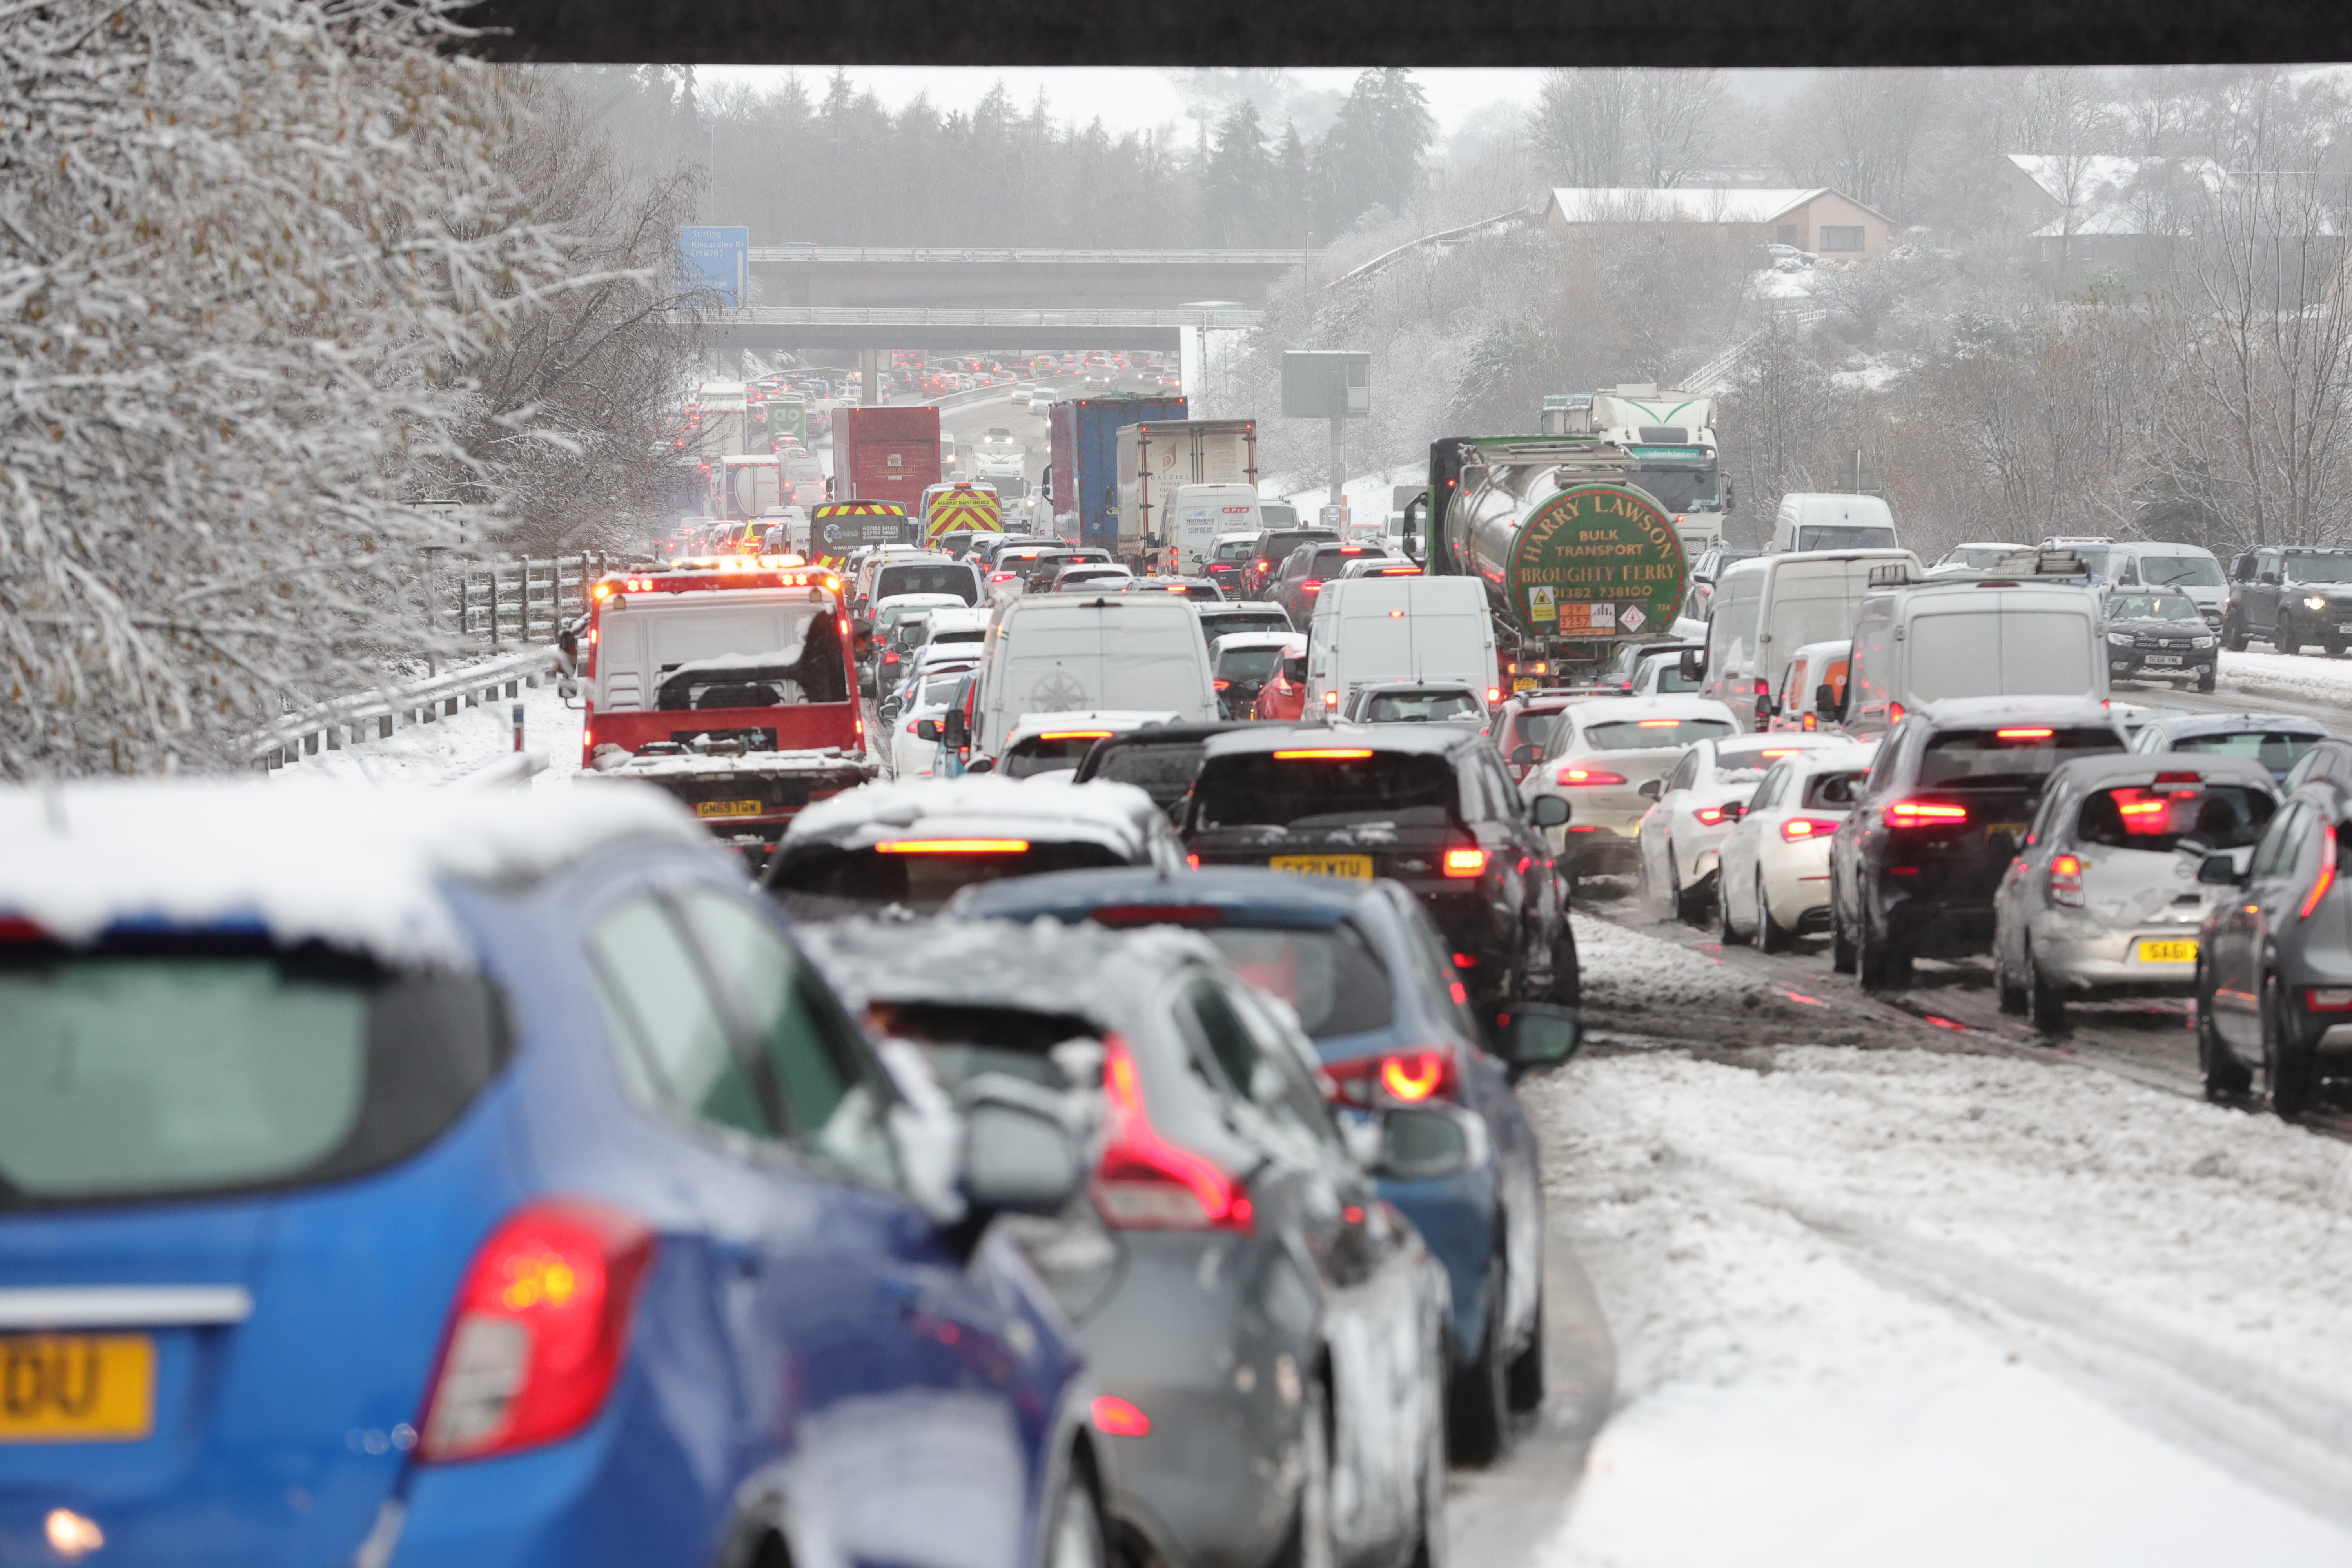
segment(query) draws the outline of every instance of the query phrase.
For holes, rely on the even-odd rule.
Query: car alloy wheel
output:
[[[2198,1052],[2206,1099],[2216,1103],[2239,1104],[2244,1101],[2252,1088],[2252,1071],[2237,1057],[2221,1038],[2215,1021],[2214,993],[2201,953],[2197,964],[2194,995]]]
[[[2029,937],[2023,943],[2024,982],[2031,1020],[2035,1028],[2045,1033],[2061,1033],[2066,1027],[2065,1005],[2063,994],[2051,984],[2040,968],[2032,942]]]
[[[1832,875],[1830,905],[1832,931],[1832,965],[1834,973],[1850,974],[1855,972],[1857,962],[1856,949],[1843,918],[1836,880]]]
[[[1276,1562],[1276,1568],[1339,1568],[1339,1555],[1334,1537],[1331,1504],[1332,1486],[1328,1395],[1319,1378],[1308,1384],[1302,1400],[1299,1441],[1301,1479],[1290,1533]]]
[[[1047,1568],[1106,1568],[1108,1554],[1100,1514],[1091,1489],[1075,1470],[1065,1479],[1062,1497],[1052,1522]]]
[[[1668,874],[1674,916],[1678,921],[1696,927],[1702,925],[1706,907],[1702,883],[1686,889],[1681,884],[1678,857],[1670,839],[1665,844]]]
[[[1717,900],[1717,931],[1718,943],[1727,949],[1738,944],[1744,939],[1733,923],[1727,881],[1718,875],[1718,896]]]
[[[1487,1304],[1482,1346],[1475,1362],[1454,1372],[1448,1391],[1447,1428],[1449,1451],[1454,1463],[1484,1468],[1501,1457],[1508,1434],[1508,1380],[1502,1342],[1505,1327],[1506,1273],[1500,1262],[1500,1242],[1491,1249],[1497,1260],[1490,1265],[1486,1282]]]
[[[1794,933],[1779,923],[1771,914],[1760,868],[1754,881],[1755,918],[1752,933],[1755,947],[1766,954],[1776,954],[1788,951],[1791,945]]]
[[[2265,1098],[2273,1113],[2285,1120],[2296,1120],[2309,1108],[2315,1086],[2315,1069],[2310,1052],[2303,1047],[2280,980],[2274,972],[2264,982],[2263,1025]]]
[[[1878,991],[1887,988],[1889,982],[1887,957],[1884,939],[1874,935],[1866,907],[1860,914],[1854,942],[1854,970],[1860,986],[1866,991]]]

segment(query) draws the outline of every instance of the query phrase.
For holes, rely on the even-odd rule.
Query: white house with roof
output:
[[[1829,187],[1684,186],[1680,187],[1559,187],[1552,190],[1546,220],[1548,229],[1561,235],[1696,226],[1717,227],[1760,244],[1786,244],[1829,259],[1861,259],[1883,256],[1890,247],[1893,224],[1885,216]]]

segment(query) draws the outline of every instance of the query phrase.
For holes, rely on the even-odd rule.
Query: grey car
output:
[[[2190,598],[2179,593],[2116,591],[2106,597],[2105,641],[2111,679],[2193,681],[2200,691],[2215,689],[2218,664],[2217,638]]]
[[[2278,805],[2276,786],[2259,761],[2211,754],[2126,753],[2077,759],[2053,770],[2027,837],[1995,891],[1993,966],[2002,1010],[2029,1013],[2040,1029],[2063,1029],[2067,1002],[2140,995],[2188,995],[2196,988],[2200,926],[2224,890],[2198,879],[2207,853],[2245,848],[2260,837]]]
[[[2140,752],[2180,752],[2234,756],[2259,761],[2276,781],[2284,781],[2291,769],[2329,732],[2320,721],[2294,715],[2260,712],[2221,713],[2157,712],[2135,731],[2131,749]]]
[[[1093,1411],[1112,1541],[1123,1560],[1202,1568],[1264,1568],[1274,1562],[1390,1568],[1441,1560],[1445,1492],[1444,1275],[1415,1230],[1381,1198],[1323,1103],[1313,1045],[1195,932],[1024,921],[939,920],[914,926],[851,921],[802,933],[810,956],[879,1033],[923,1051],[945,1089],[982,1073],[1008,1074],[1099,1110],[1092,1190],[1058,1217],[1024,1222],[1013,1233],[1073,1323],[1100,1392]],[[1410,1162],[1411,1111],[1393,1113],[1391,1163]]]

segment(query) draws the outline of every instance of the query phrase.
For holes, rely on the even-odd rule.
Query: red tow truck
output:
[[[572,647],[584,698],[583,775],[652,782],[677,796],[757,867],[805,805],[873,780],[879,765],[867,752],[840,575],[790,556],[688,560],[605,576],[592,587],[589,611]]]

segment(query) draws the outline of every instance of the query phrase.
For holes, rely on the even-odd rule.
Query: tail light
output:
[[[1016,574],[1010,571],[999,571],[992,574],[988,580],[992,583],[1003,583],[1013,581]]]
[[[1901,703],[1897,701],[1889,703],[1888,717],[1890,723],[1898,723],[1903,720],[1906,710]]]
[[[2308,987],[2305,993],[2306,1009],[2314,1011],[2352,1011],[2352,987]]]
[[[2299,919],[2308,919],[2329,889],[2336,878],[2337,860],[2336,833],[2330,831],[2322,833],[2322,857],[2318,871],[2299,909]]]
[[[1237,1184],[1206,1157],[1167,1142],[1151,1125],[1142,1097],[1138,1068],[1126,1044],[1115,1038],[1106,1043],[1104,1088],[1108,1114],[1106,1143],[1093,1184],[1096,1204],[1107,1223],[1118,1229],[1252,1229],[1252,1204]]]
[[[1233,683],[1230,679],[1219,679],[1213,681],[1213,689],[1220,691],[1229,689]]]
[[[2083,864],[2075,855],[2061,854],[2053,858],[2048,872],[2048,897],[2053,905],[2069,908],[2084,908],[2086,902],[2081,879]]]
[[[1302,591],[1310,594],[1319,593],[1319,589],[1322,584],[1320,580],[1308,579],[1304,581],[1301,584]]]
[[[1556,782],[1562,786],[1598,786],[1622,785],[1627,782],[1624,777],[1612,772],[1564,766],[1557,771]]]
[[[1499,687],[1490,687],[1486,690],[1486,700],[1490,707],[1500,701],[1503,695]]]
[[[1780,830],[1785,842],[1797,843],[1814,841],[1832,836],[1841,824],[1835,819],[1822,819],[1803,817],[1794,817],[1784,821]]]
[[[1147,1414],[1129,1401],[1111,1395],[1101,1395],[1091,1401],[1089,1413],[1096,1428],[1107,1435],[1134,1436],[1148,1436],[1151,1430],[1151,1423]]]
[[[1895,802],[1885,809],[1889,826],[1895,828],[1908,828],[1957,826],[1967,823],[1968,814],[1966,807],[1956,804],[1912,800]]]
[[[625,1359],[634,1301],[656,1250],[654,1235],[637,1220],[600,1205],[562,1199],[531,1205],[509,1217],[479,1247],[461,1285],[422,1422],[421,1456],[427,1460],[467,1460],[561,1440],[589,1424],[602,1408]]]
[[[1324,1070],[1333,1084],[1333,1099],[1340,1103],[1369,1110],[1393,1105],[1416,1105],[1436,1100],[1455,1101],[1459,1097],[1458,1071],[1454,1051],[1442,1046],[1428,1048],[1410,1049],[1327,1064]]]
[[[1759,707],[1769,698],[1769,684],[1766,679],[1759,677],[1754,680],[1752,696],[1756,704]]]
[[[1716,826],[1721,824],[1727,816],[1726,808],[1718,806],[1703,806],[1696,809],[1694,815],[1697,821],[1703,826]]]
[[[1328,709],[1336,710],[1339,699],[1339,695],[1336,689],[1325,691],[1322,695],[1323,705]]]
[[[1451,848],[1444,853],[1443,865],[1444,874],[1449,878],[1469,878],[1482,875],[1486,867],[1487,856],[1484,848]]]

